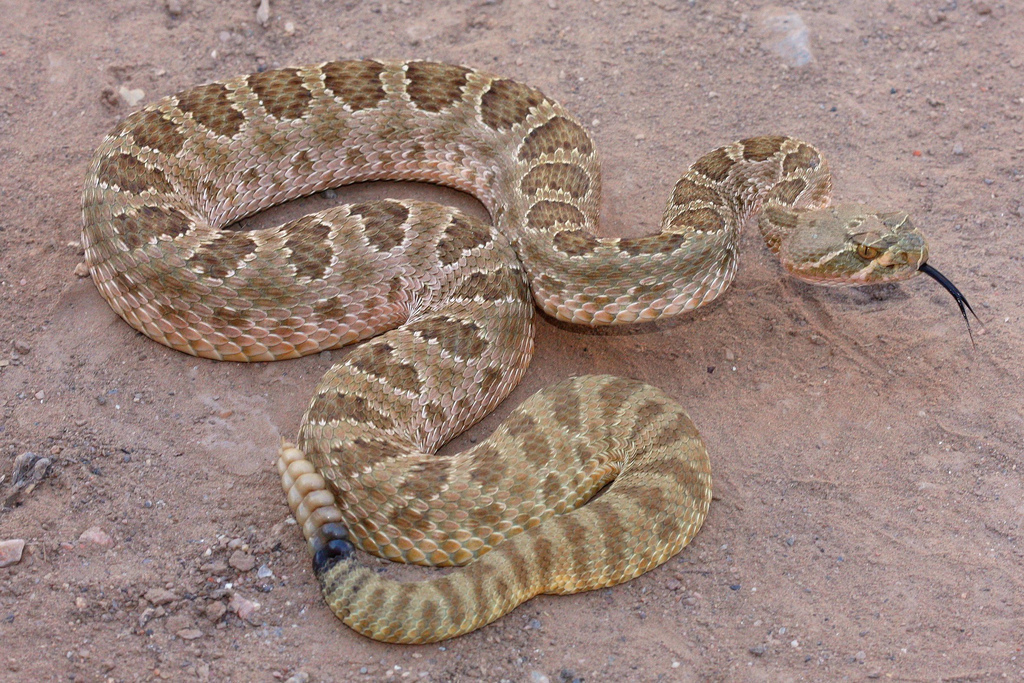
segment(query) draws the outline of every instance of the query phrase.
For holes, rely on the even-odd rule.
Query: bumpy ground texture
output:
[[[567,2],[270,4],[267,15],[254,6],[172,1],[141,4],[5,3],[0,38],[0,155],[0,477],[0,541],[24,540],[21,562],[0,569],[0,679],[423,680],[798,680],[886,678],[981,680],[1020,676],[1022,483],[1021,262],[1024,44],[1006,7],[996,3],[808,4],[782,8],[687,2]],[[132,331],[106,306],[89,280],[80,278],[80,196],[85,167],[104,134],[136,107],[193,84],[278,66],[349,56],[419,57],[476,66],[525,81],[562,102],[592,129],[604,167],[603,229],[611,236],[653,231],[676,177],[698,155],[736,138],[781,132],[814,142],[830,158],[838,199],[906,208],[929,234],[932,262],[963,289],[984,322],[971,342],[949,296],[928,279],[868,290],[822,290],[786,279],[753,229],[744,237],[738,280],[721,300],[680,321],[608,335],[539,320],[536,357],[521,386],[493,415],[444,450],[454,452],[482,439],[518,403],[544,386],[577,373],[607,373],[651,382],[685,405],[709,444],[716,495],[703,531],[675,560],[624,586],[573,597],[539,597],[487,628],[439,646],[399,647],[366,641],[340,624],[322,603],[299,530],[290,523],[273,464],[279,437],[292,438],[318,377],[346,351],[273,364],[239,365],[195,359],[161,347]],[[409,185],[366,186],[327,192],[249,222],[267,226],[345,201],[392,196],[449,201],[483,218],[481,207],[457,193]],[[9,489],[17,457],[28,451],[52,460],[49,475],[31,489]]]

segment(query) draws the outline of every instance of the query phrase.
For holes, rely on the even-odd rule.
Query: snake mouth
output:
[[[966,298],[952,282],[936,269],[923,261],[917,270],[927,275],[936,281],[953,296],[967,325],[969,335],[973,344],[973,336],[968,315],[968,310],[981,323],[980,319],[975,312]]]

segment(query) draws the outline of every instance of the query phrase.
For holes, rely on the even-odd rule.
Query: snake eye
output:
[[[873,260],[878,257],[881,252],[878,248],[863,244],[858,244],[856,250],[859,257],[866,260]]]

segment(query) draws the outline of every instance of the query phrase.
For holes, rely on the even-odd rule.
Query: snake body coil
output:
[[[825,283],[863,284],[910,277],[926,260],[924,241],[903,213],[880,213],[861,207],[828,207],[831,177],[816,148],[780,135],[733,142],[698,159],[675,185],[658,234],[636,238],[596,237],[600,188],[595,144],[571,114],[532,87],[463,67],[425,62],[347,61],[268,71],[192,88],[131,114],[104,140],[89,168],[83,197],[86,258],[99,291],[129,324],[158,342],[193,355],[241,362],[294,358],[366,339],[323,377],[300,427],[298,444],[282,446],[279,464],[291,508],[310,542],[327,602],[344,622],[369,637],[397,642],[427,642],[465,633],[500,616],[537,593],[568,593],[617,584],[657,566],[685,546],[702,525],[711,497],[710,468],[702,440],[681,407],[658,389],[630,380],[594,376],[563,381],[526,401],[484,442],[454,456],[435,456],[437,448],[491,411],[519,382],[533,352],[533,304],[560,320],[591,325],[648,321],[694,309],[718,297],[735,275],[739,227],[756,211],[765,240],[792,275]],[[379,179],[422,180],[454,187],[479,197],[494,219],[493,227],[438,204],[386,201],[341,206],[265,230],[231,231],[224,227],[274,204],[344,184]],[[441,578],[409,584],[389,580],[362,566],[352,553],[355,546],[387,558],[427,565],[467,565]]]

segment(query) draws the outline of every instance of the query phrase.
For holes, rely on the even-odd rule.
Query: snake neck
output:
[[[802,212],[828,205],[832,181],[825,162],[812,146],[784,136],[767,136],[743,140],[715,150],[696,160],[676,184],[663,216],[659,232],[638,238],[597,238],[599,194],[598,162],[591,146],[581,145],[571,154],[545,153],[527,164],[517,163],[506,169],[505,196],[517,199],[493,211],[500,228],[510,236],[529,274],[535,302],[548,314],[563,321],[594,326],[650,321],[690,311],[714,300],[727,289],[735,276],[740,229],[754,215],[760,213],[759,226],[768,248],[777,255],[784,240],[792,233]]]

